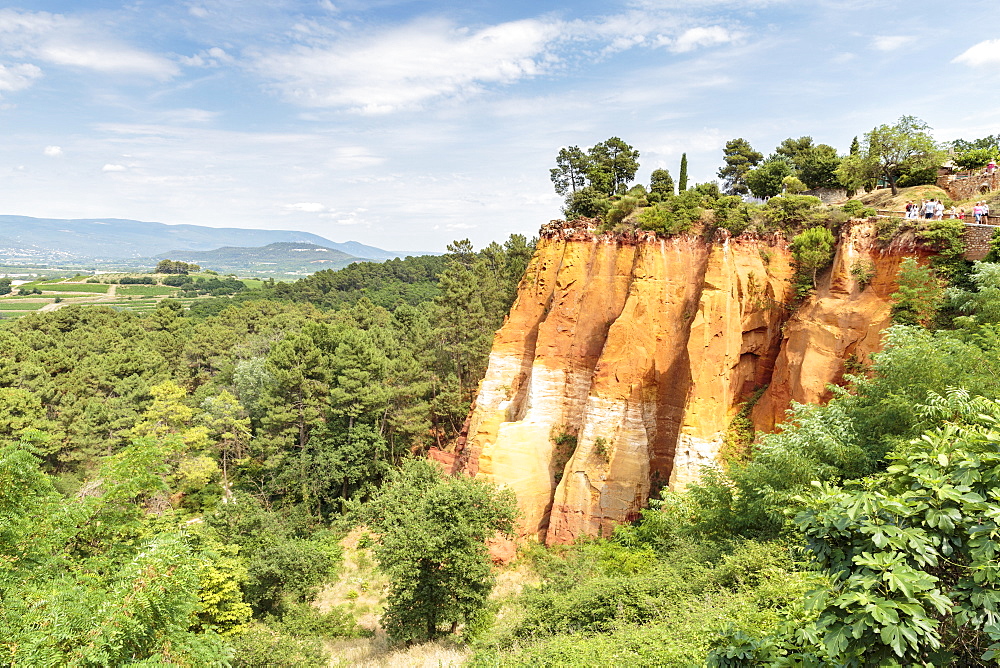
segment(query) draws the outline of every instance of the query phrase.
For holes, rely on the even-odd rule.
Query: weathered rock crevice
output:
[[[508,319],[495,338],[488,369],[471,416],[465,449],[455,461],[464,471],[512,488],[519,500],[522,536],[553,543],[570,541],[581,535],[608,535],[615,525],[633,518],[660,487],[682,488],[698,477],[701,467],[716,460],[729,424],[742,403],[767,384],[751,415],[756,427],[769,430],[781,422],[790,401],[821,401],[828,398],[827,384],[842,380],[846,360],[862,361],[879,347],[882,330],[889,324],[889,300],[899,262],[911,249],[877,249],[872,225],[859,224],[844,233],[832,268],[826,273],[814,296],[792,311],[792,258],[783,238],[719,238],[709,241],[689,235],[660,240],[653,233],[598,234],[589,220],[546,225]],[[869,284],[859,285],[850,269],[861,259],[875,267]]]

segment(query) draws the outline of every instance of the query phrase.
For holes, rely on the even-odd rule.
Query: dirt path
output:
[[[75,298],[71,301],[64,300],[57,303],[53,302],[45,305],[36,312],[45,312],[54,311],[67,305],[75,303],[85,305],[116,300],[116,294],[117,284],[111,283],[108,287],[108,291],[104,294],[95,294],[89,297]]]

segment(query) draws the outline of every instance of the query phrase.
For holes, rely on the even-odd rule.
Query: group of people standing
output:
[[[906,218],[915,219],[922,218],[926,219],[939,220],[943,219],[945,214],[945,207],[942,201],[938,199],[929,199],[918,203],[908,200],[905,207]],[[989,205],[984,201],[977,201],[972,211],[976,224],[988,223],[989,213]],[[948,212],[950,219],[964,220],[967,214],[965,208],[957,208],[953,205]]]
[[[985,201],[977,202],[973,208],[973,212],[976,223],[988,223],[989,213],[989,206]]]
[[[942,202],[936,199],[923,200],[920,204],[908,200],[905,207],[906,214],[906,218],[917,219],[915,218],[936,219],[943,219],[945,208]],[[954,213],[954,206],[952,210]]]

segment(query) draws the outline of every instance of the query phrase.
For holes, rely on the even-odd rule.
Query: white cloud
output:
[[[48,146],[43,149],[43,154],[50,157],[56,157],[61,156],[63,153],[62,147],[52,145]]]
[[[902,35],[893,35],[889,36],[877,36],[873,37],[872,45],[874,49],[887,52],[901,48],[914,40],[914,36]]]
[[[45,12],[32,13],[3,8],[0,12],[0,52],[22,59],[33,58],[56,65],[89,69],[104,73],[149,76],[159,79],[168,79],[178,73],[177,65],[169,59],[128,46],[115,39],[102,27],[88,24],[82,20]]]
[[[182,64],[195,67],[217,67],[234,62],[234,58],[221,48],[217,47],[213,47],[202,51],[192,56],[181,56],[179,59]]]
[[[289,211],[312,213],[321,213],[327,211],[327,207],[321,203],[311,202],[301,202],[293,204],[287,205],[284,208]]]
[[[256,62],[258,72],[275,81],[278,88],[294,101],[307,106],[348,107],[371,113],[416,107],[433,98],[472,92],[487,84],[506,84],[537,75],[546,69],[544,53],[548,44],[560,35],[555,24],[529,19],[495,25],[476,31],[460,28],[441,20],[422,20],[377,34],[343,39],[330,45],[314,47],[299,46],[287,53],[263,55]]]
[[[669,45],[670,50],[677,53],[683,53],[691,51],[697,48],[724,44],[735,40],[736,36],[728,30],[719,26],[691,28],[683,33]]]
[[[950,62],[963,64],[974,67],[1000,64],[1000,39],[993,40],[985,40],[974,45],[958,56]]]
[[[118,164],[105,164],[102,169],[102,172],[123,172],[127,169],[124,165]]]
[[[361,33],[355,26],[338,38],[300,38],[305,42],[283,52],[260,52],[254,55],[253,70],[266,78],[291,101],[307,107],[347,108],[366,113],[380,113],[419,108],[435,98],[463,97],[477,93],[490,86],[511,84],[553,72],[577,61],[591,61],[634,48],[653,48],[665,46],[674,53],[686,53],[699,48],[733,43],[741,39],[742,33],[719,25],[691,27],[681,32],[676,18],[668,14],[632,11],[585,20],[562,21],[547,17],[518,20],[476,29],[460,27],[440,19],[422,19],[374,33]],[[595,49],[580,48],[594,43]]]
[[[23,64],[18,64],[7,67],[0,63],[0,92],[5,91],[13,92],[27,88],[38,78],[42,75],[41,69],[34,65],[25,63]]]

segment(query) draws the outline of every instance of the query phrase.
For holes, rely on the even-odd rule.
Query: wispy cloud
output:
[[[295,102],[308,106],[350,107],[372,114],[414,107],[438,96],[463,94],[484,84],[509,83],[538,74],[546,69],[543,56],[547,44],[559,34],[554,26],[532,19],[505,23],[474,31],[460,28],[446,21],[436,19],[418,21],[373,35],[346,37],[326,46],[299,46],[288,52],[262,55],[256,61],[256,71],[274,81],[279,90]]]
[[[441,18],[419,18],[405,24],[370,32],[354,25],[334,36],[322,31],[303,31],[296,36],[303,42],[289,49],[262,51],[254,55],[253,71],[273,82],[273,86],[290,101],[308,107],[346,108],[370,114],[420,108],[436,98],[463,98],[491,87],[508,85],[546,75],[554,75],[628,49],[664,47],[677,54],[740,41],[742,32],[720,25],[685,25],[670,13],[631,10],[625,13],[568,21],[545,16],[496,24],[476,29],[460,26]]]
[[[59,146],[52,145],[46,146],[43,150],[43,155],[50,157],[57,157],[63,155],[63,149]]]
[[[317,213],[327,212],[327,205],[315,202],[298,202],[300,203],[289,204],[284,207],[287,211],[294,212]]]
[[[691,28],[683,33],[669,45],[670,50],[680,53],[688,52],[700,47],[712,46],[724,44],[734,41],[737,35],[720,26]]]
[[[1000,63],[1000,39],[994,39],[980,42],[970,48],[952,60],[953,63],[963,64],[974,67],[980,67],[990,65],[995,65]]]
[[[102,172],[123,172],[127,170],[126,166],[119,164],[105,164],[102,169]]]
[[[881,36],[876,36],[872,38],[872,47],[877,50],[887,52],[896,50],[914,41],[915,37],[907,35],[885,35]]]
[[[58,66],[80,68],[108,74],[137,75],[163,80],[171,78],[179,72],[177,65],[170,59],[123,44],[102,28],[78,18],[44,12],[27,12],[3,8],[0,12],[0,55],[24,60],[31,59]],[[31,78],[36,78],[41,71],[37,65],[31,64],[35,69]],[[32,74],[22,71],[22,77]]]
[[[34,65],[26,63],[10,65],[9,67],[0,64],[0,92],[12,92],[28,88],[32,84],[34,80],[42,76],[42,70]]]

